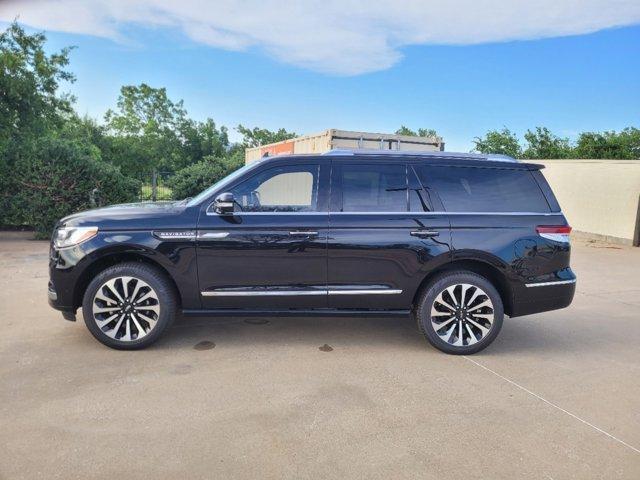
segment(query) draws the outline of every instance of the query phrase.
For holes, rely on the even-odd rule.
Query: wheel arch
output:
[[[168,279],[174,290],[178,301],[178,305],[182,306],[182,295],[173,276],[170,273],[162,264],[140,252],[134,252],[126,250],[120,251],[113,251],[103,255],[96,259],[88,266],[84,270],[75,284],[73,298],[73,309],[78,308],[82,306],[83,297],[88,286],[92,279],[101,272],[110,267],[121,263],[130,262],[139,262],[153,267],[162,273]]]
[[[510,316],[513,308],[513,292],[504,269],[500,262],[493,262],[486,259],[476,258],[457,258],[448,263],[442,265],[428,273],[421,282],[414,296],[412,304],[413,309],[417,305],[420,297],[431,281],[437,276],[445,272],[452,271],[464,270],[472,272],[482,276],[492,283],[500,295],[504,308],[504,312]]]

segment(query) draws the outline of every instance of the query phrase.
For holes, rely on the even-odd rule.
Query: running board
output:
[[[250,317],[254,316],[263,317],[283,316],[288,317],[304,316],[327,317],[404,317],[409,315],[410,310],[363,310],[341,309],[285,309],[281,310],[275,309],[189,309],[181,311],[184,316],[205,316],[217,317],[240,316]]]

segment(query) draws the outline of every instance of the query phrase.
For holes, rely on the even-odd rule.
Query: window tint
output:
[[[434,187],[448,212],[549,212],[549,207],[540,189],[529,171],[525,170],[470,167],[447,167],[428,166],[419,168],[418,173],[423,184]]]
[[[259,173],[236,186],[230,190],[233,194],[237,203],[236,210],[247,212],[305,212],[317,210],[317,193],[319,165],[301,165],[293,166],[276,167]]]
[[[406,168],[405,164],[391,165],[342,165],[339,171],[342,188],[342,204],[339,210],[345,212],[364,212],[407,211],[407,197]]]

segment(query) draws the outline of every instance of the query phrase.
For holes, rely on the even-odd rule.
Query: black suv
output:
[[[538,165],[517,162],[509,157],[446,153],[411,153],[368,151],[332,151],[322,155],[293,155],[268,158],[245,166],[192,199],[174,202],[117,205],[76,214],[60,220],[51,243],[49,301],[67,320],[75,320],[75,311],[81,306],[86,326],[99,341],[113,348],[134,349],[150,346],[170,325],[180,310],[184,315],[332,315],[355,316],[412,315],[428,341],[443,352],[458,354],[475,353],[490,344],[501,330],[504,314],[514,317],[569,306],[574,294],[576,278],[570,267],[569,226]]]

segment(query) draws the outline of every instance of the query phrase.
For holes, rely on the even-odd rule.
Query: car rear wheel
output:
[[[475,273],[466,271],[453,271],[444,273],[432,280],[421,295],[416,311],[416,318],[419,328],[431,345],[446,353],[453,354],[471,354],[482,350],[494,341],[502,326],[504,314],[501,297],[493,285],[485,278]]]
[[[112,266],[98,274],[88,286],[83,299],[83,316],[86,325],[95,338],[109,347],[119,349],[139,349],[144,348],[155,342],[172,323],[176,314],[176,296],[171,284],[163,272],[151,266],[141,263],[131,262]]]

